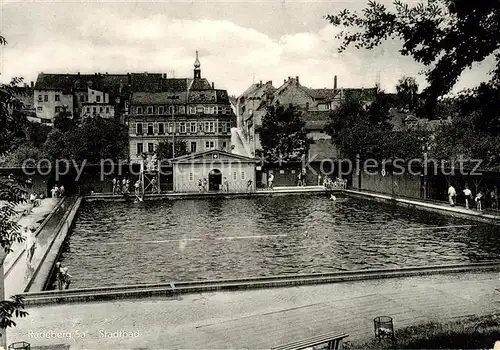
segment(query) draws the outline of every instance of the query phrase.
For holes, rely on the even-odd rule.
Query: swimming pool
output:
[[[62,256],[63,265],[69,266],[73,281],[72,288],[194,280],[249,277],[302,273],[317,273],[388,267],[401,267],[488,261],[500,258],[499,246],[500,240],[495,227],[432,213],[353,198],[340,198],[335,202],[324,196],[285,196],[242,198],[217,198],[165,201],[149,201],[137,204],[120,202],[93,202],[83,203]]]

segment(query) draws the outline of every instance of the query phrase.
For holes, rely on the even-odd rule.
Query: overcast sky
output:
[[[335,36],[337,30],[322,17],[345,8],[362,9],[368,0],[324,1],[211,1],[171,2],[167,1],[75,2],[34,2],[1,0],[0,32],[7,38],[9,45],[0,49],[0,79],[4,82],[14,76],[23,76],[27,81],[36,80],[37,73],[93,73],[159,72],[178,77],[191,77],[196,49],[200,52],[202,75],[233,95],[239,95],[253,82],[272,80],[278,88],[288,76],[299,76],[302,84],[314,88],[333,87],[333,77],[337,74],[339,87],[373,87],[379,74],[382,88],[392,92],[397,81],[403,75],[415,76],[423,87],[424,77],[417,74],[424,68],[398,53],[398,42],[389,42],[373,51],[351,49],[347,52],[338,55]],[[476,85],[493,66],[489,60],[464,74],[456,89]],[[380,0],[389,5],[393,0]]]

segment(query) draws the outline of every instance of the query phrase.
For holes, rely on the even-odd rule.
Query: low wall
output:
[[[25,289],[26,292],[35,291],[40,291],[45,289],[55,268],[55,264],[60,256],[62,247],[72,226],[76,214],[84,198],[80,197],[76,199],[73,205],[69,207],[57,228],[54,238],[49,246],[45,255],[39,266],[39,267],[35,274]]]

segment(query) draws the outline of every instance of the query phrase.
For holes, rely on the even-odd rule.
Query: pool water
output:
[[[61,260],[73,277],[72,288],[227,278],[253,277],[285,274],[330,272],[377,268],[418,266],[486,261],[500,259],[500,238],[496,227],[427,212],[353,198],[341,198],[332,202],[328,197],[307,195],[242,198],[218,198],[168,201],[149,201],[141,203],[107,202],[93,202],[83,203]]]

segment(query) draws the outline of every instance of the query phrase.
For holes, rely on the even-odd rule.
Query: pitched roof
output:
[[[303,111],[302,116],[302,120],[304,120],[306,124],[305,126],[306,130],[323,130],[326,125],[330,122],[330,111]]]
[[[163,104],[167,105],[174,104],[182,104],[186,103],[187,99],[187,92],[170,93],[172,92],[134,92],[132,95],[130,104],[135,105],[142,105]]]
[[[336,98],[339,94],[340,90],[336,89],[325,89],[327,88],[321,89],[315,89],[307,88],[303,87],[308,94],[314,99],[319,99],[327,101],[330,101]]]
[[[207,90],[211,89],[211,85],[206,78],[194,78],[189,87],[189,90]]]
[[[177,157],[171,160],[174,163],[187,163],[198,158],[202,158],[206,155],[217,154],[217,158],[213,159],[220,159],[221,155],[228,157],[248,162],[256,162],[257,159],[244,156],[219,150],[207,150],[209,151],[204,151],[193,153],[179,157]],[[209,160],[212,161],[212,159]]]

